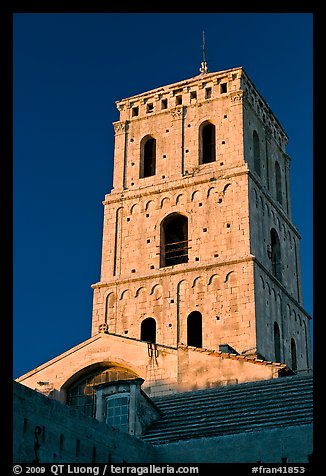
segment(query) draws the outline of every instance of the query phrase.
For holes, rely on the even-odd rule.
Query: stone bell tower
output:
[[[287,136],[273,113],[242,68],[210,73],[204,68],[198,76],[136,95],[116,102],[121,118],[113,124],[115,136],[113,190],[105,196],[101,274],[100,281],[93,285],[94,296],[92,336],[101,332],[176,348],[181,345],[214,350],[228,349],[239,354],[285,363],[295,371],[311,367],[310,354],[309,317],[303,308],[299,245],[300,235],[291,220],[289,177],[290,158],[285,151]]]

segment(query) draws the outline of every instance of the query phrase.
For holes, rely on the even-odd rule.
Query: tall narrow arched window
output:
[[[261,175],[261,171],[260,154],[260,150],[259,137],[256,131],[253,131],[253,146],[254,166],[254,170],[260,177]]]
[[[200,138],[199,142],[200,146],[199,163],[202,164],[213,162],[216,160],[216,140],[215,125],[210,122],[206,121],[201,125],[199,130]]]
[[[272,272],[275,277],[281,282],[282,280],[282,271],[281,258],[280,241],[277,233],[275,229],[273,227],[271,230],[271,254]]]
[[[187,319],[187,344],[188,346],[192,346],[200,348],[202,347],[202,317],[201,313],[197,311],[192,311],[189,315]]]
[[[279,163],[276,160],[275,165],[275,179],[276,195],[276,199],[282,206],[282,186],[281,171]]]
[[[160,253],[160,267],[172,266],[175,265],[188,262],[188,218],[178,213],[172,213],[165,218],[161,224]]]
[[[141,154],[140,169],[140,178],[143,178],[155,175],[156,171],[156,139],[150,136],[145,136],[141,142],[140,150]]]
[[[115,297],[114,293],[110,292],[106,297],[105,302],[105,313],[104,324],[104,328],[106,332],[109,331],[109,323],[115,303]]]
[[[280,363],[281,361],[281,354],[280,337],[280,333],[278,324],[275,321],[274,323],[274,349],[275,361]]]
[[[308,342],[307,329],[305,321],[303,321],[304,330],[305,336],[305,344],[306,360],[307,370],[309,367],[309,349]]]
[[[153,343],[157,342],[156,341],[156,322],[154,318],[149,317],[149,318],[144,319],[141,324],[141,334],[140,338],[141,340]]]
[[[296,344],[294,339],[292,337],[291,339],[291,367],[293,371],[297,370],[297,359]]]

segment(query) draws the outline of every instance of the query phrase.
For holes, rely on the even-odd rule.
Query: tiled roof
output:
[[[182,344],[178,344],[179,348],[187,349],[189,350],[207,354],[214,357],[218,357],[226,359],[240,360],[266,366],[270,366],[289,371],[286,364],[277,362],[269,361],[262,358],[257,357],[255,354],[251,355],[242,355],[234,353],[207,349],[205,348],[200,348],[191,346],[187,346]]]
[[[312,422],[312,402],[313,379],[311,375],[284,377],[274,379],[186,392],[153,398],[154,402],[162,412],[163,417],[157,421],[141,436],[142,440],[155,444],[162,444],[175,441],[196,438],[218,436],[237,433],[297,425],[308,424]]]

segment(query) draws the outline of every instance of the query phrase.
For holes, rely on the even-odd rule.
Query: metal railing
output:
[[[182,240],[184,241],[179,241],[171,243],[166,243],[161,246],[161,261],[164,266],[169,266],[177,264],[184,263],[188,262],[188,249],[190,248],[188,245],[188,240]]]

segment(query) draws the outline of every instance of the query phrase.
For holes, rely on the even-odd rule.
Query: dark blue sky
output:
[[[200,74],[202,30],[205,30],[208,64],[211,72],[242,66],[265,99],[289,136],[287,151],[291,158],[292,218],[302,237],[301,250],[305,310],[312,314],[312,184],[313,163],[312,148],[313,15],[298,13],[226,13],[128,13],[64,14],[14,14],[14,163],[14,353],[13,370],[15,378],[56,356],[89,337],[91,331],[92,293],[91,285],[99,280],[100,269],[104,195],[112,189],[113,122],[120,119],[114,101]]]

